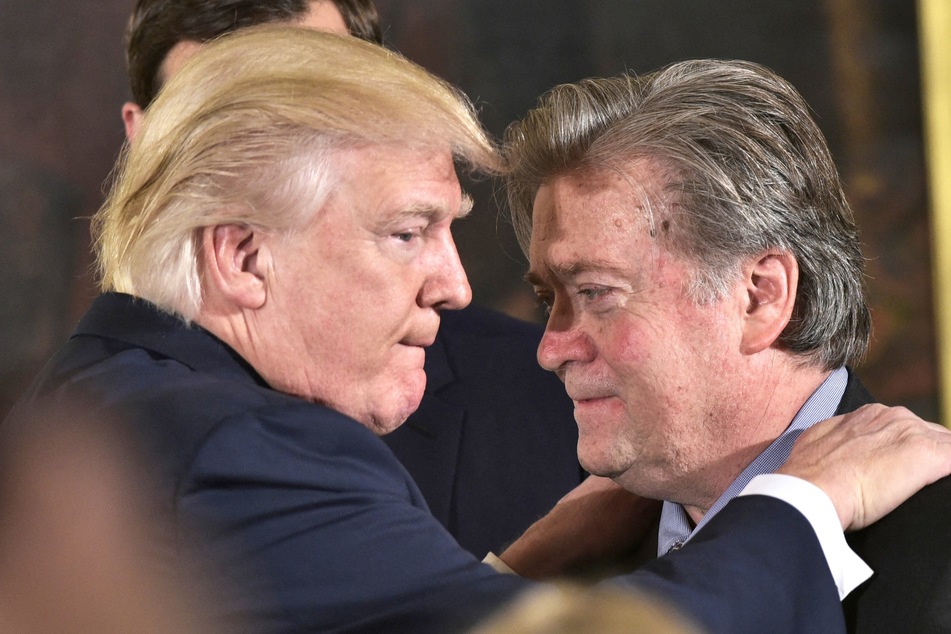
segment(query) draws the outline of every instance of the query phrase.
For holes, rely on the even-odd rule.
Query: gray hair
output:
[[[190,321],[197,316],[203,298],[198,263],[201,228],[225,224],[244,224],[284,236],[306,225],[322,207],[337,177],[334,159],[337,150],[387,144],[424,150],[451,151],[456,159],[473,170],[496,174],[502,165],[496,147],[481,127],[468,100],[458,91],[397,54],[358,39],[287,26],[266,26],[239,30],[205,46],[172,78],[149,108],[135,143],[124,149],[108,199],[92,221],[101,290],[132,293]]]
[[[531,237],[533,200],[541,184],[563,173],[586,169],[621,170],[633,160],[645,159],[664,171],[667,205],[648,207],[653,235],[663,236],[669,250],[690,262],[695,273],[689,293],[700,303],[715,300],[737,279],[741,260],[773,248],[795,256],[800,270],[797,295],[792,317],[778,342],[808,363],[829,369],[859,361],[867,349],[871,326],[865,294],[864,262],[856,226],[828,147],[804,100],[790,84],[759,64],[739,61],[699,60],[674,64],[649,75],[591,79],[556,87],[540,99],[538,106],[506,131],[503,152],[509,168],[505,184],[512,219],[521,247],[527,252]],[[667,214],[658,234],[655,212]]]

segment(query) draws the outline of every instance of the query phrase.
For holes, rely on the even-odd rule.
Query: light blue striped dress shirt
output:
[[[784,432],[748,465],[707,512],[696,528],[692,529],[687,513],[679,503],[664,502],[660,523],[658,539],[658,557],[674,548],[678,548],[713,517],[757,475],[774,472],[786,461],[798,436],[806,429],[819,422],[833,416],[844,394],[849,372],[844,367],[835,370],[809,398]]]

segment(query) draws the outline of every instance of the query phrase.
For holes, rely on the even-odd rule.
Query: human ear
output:
[[[223,297],[235,306],[247,309],[257,309],[263,306],[267,297],[268,269],[270,261],[269,244],[264,234],[251,226],[240,224],[228,224],[203,228],[202,233],[202,255],[205,282],[213,287],[216,294]]]
[[[143,109],[137,104],[133,102],[127,102],[123,104],[121,111],[126,137],[130,143],[133,142],[141,123],[144,113]]]
[[[795,302],[799,275],[798,263],[792,253],[776,251],[763,253],[750,259],[744,266],[745,304],[741,348],[743,354],[755,354],[772,346],[786,327],[791,318]]]

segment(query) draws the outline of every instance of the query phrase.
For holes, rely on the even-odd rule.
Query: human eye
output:
[[[544,311],[545,315],[548,316],[551,314],[553,302],[553,294],[549,291],[535,288],[536,307]]]
[[[422,236],[422,228],[413,228],[409,229],[406,229],[392,233],[390,237],[401,243],[410,243]]]
[[[595,308],[601,308],[607,304],[612,293],[613,289],[609,287],[593,285],[580,286],[575,292],[583,305]]]

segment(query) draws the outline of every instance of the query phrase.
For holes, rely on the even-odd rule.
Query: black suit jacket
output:
[[[492,612],[532,584],[516,577],[496,574],[458,546],[431,514],[412,479],[385,445],[362,425],[334,411],[273,391],[235,352],[201,328],[187,328],[178,320],[126,295],[108,294],[97,299],[66,346],[54,358],[2,430],[12,436],[33,407],[54,401],[86,404],[86,417],[59,417],[50,424],[78,424],[101,415],[114,418],[142,444],[144,469],[155,478],[159,500],[174,523],[169,545],[193,560],[207,562],[228,577],[223,598],[205,606],[232,625],[227,631],[282,632],[453,632]],[[713,632],[840,632],[844,628],[838,598],[816,538],[805,519],[790,506],[762,495],[732,501],[688,546],[618,581],[664,597]]]
[[[862,634],[892,634],[899,632],[922,634],[951,632],[951,478],[945,478],[919,492],[884,518],[867,528],[847,535],[848,542],[874,571],[872,578],[849,595],[843,603],[848,631]],[[837,414],[846,413],[874,400],[851,372],[848,384]]]
[[[481,559],[487,552],[499,552],[533,522],[550,510],[557,500],[581,482],[585,474],[577,459],[577,433],[572,403],[556,375],[539,367],[535,353],[544,328],[472,305],[461,311],[444,311],[437,340],[426,352],[427,387],[420,408],[399,428],[383,439],[412,475],[434,515],[465,548]]]

